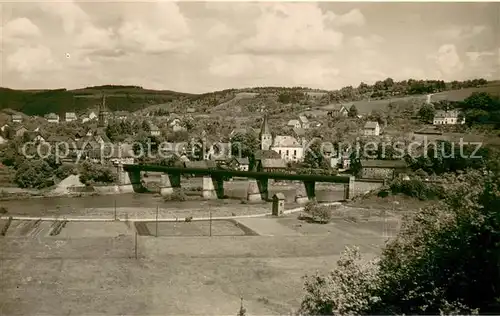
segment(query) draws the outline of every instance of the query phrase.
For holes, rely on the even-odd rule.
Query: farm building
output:
[[[407,169],[407,165],[405,161],[401,160],[360,160],[361,168],[359,176],[364,179],[392,179],[399,174],[405,173]]]

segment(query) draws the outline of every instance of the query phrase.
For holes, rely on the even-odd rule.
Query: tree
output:
[[[94,164],[86,161],[80,165],[80,181],[83,183],[88,185],[96,183],[112,183],[116,181],[116,174],[114,174],[112,170],[107,167],[100,164]]]
[[[20,165],[15,175],[15,182],[19,187],[24,188],[34,188],[38,189],[50,186],[54,183],[52,178],[53,170],[48,163],[43,160],[32,160],[30,161],[26,161]]]
[[[435,114],[435,111],[433,106],[429,104],[424,104],[426,105],[421,106],[418,112],[418,115],[423,122],[427,123],[432,122]]]
[[[322,142],[319,140],[315,140],[305,149],[306,151],[304,157],[304,163],[303,163],[306,168],[317,169],[323,169],[328,170],[331,168],[329,159],[325,155],[323,151],[325,149],[321,147]]]
[[[356,118],[358,114],[358,111],[356,107],[354,106],[356,105],[352,105],[349,110],[348,112],[348,116],[352,118]]]
[[[473,171],[450,178],[443,203],[421,209],[407,218],[397,237],[388,243],[379,260],[370,267],[361,267],[357,256],[352,255],[345,260],[339,262],[338,267],[327,277],[319,275],[307,278],[305,284],[306,293],[301,306],[304,315],[321,314],[325,315],[346,314],[355,315],[378,314],[404,315],[426,314],[457,315],[480,313],[496,313],[500,308],[500,269],[500,218],[497,213],[500,202],[500,179],[497,168],[489,172]]]

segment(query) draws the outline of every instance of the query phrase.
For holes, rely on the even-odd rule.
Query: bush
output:
[[[77,174],[77,170],[75,166],[70,164],[64,164],[62,165],[56,169],[55,174],[58,179],[64,179],[71,175],[75,175]]]
[[[426,315],[439,314],[443,315],[490,314],[497,314],[500,309],[500,305],[498,289],[500,285],[500,242],[500,219],[498,215],[498,206],[500,202],[500,179],[497,174],[485,174],[477,171],[457,177],[456,181],[447,185],[447,194],[444,202],[421,210],[406,220],[397,238],[389,242],[384,250],[380,259],[374,266],[364,269],[357,253],[349,253],[341,258],[336,269],[327,276],[316,275],[306,278],[305,286],[306,294],[300,306],[304,315],[330,315],[343,314],[352,315],[381,314],[400,315]]]
[[[94,164],[89,162],[85,162],[81,165],[80,172],[80,181],[87,185],[98,183],[111,183],[115,182],[117,178],[111,169],[107,167],[100,164]]]
[[[390,184],[390,188],[393,194],[401,193],[411,197],[417,198],[421,200],[427,200],[439,198],[443,198],[445,196],[445,192],[443,187],[437,184],[429,183],[423,181],[419,179],[415,179],[407,180],[396,179]]]
[[[19,187],[24,188],[34,188],[39,189],[50,186],[54,184],[52,177],[53,173],[53,169],[49,165],[48,163],[43,160],[36,160],[32,161],[27,161],[21,164],[18,169],[15,175],[15,182]]]
[[[0,214],[5,214],[9,211],[6,210],[8,209],[4,207],[0,207]]]
[[[380,299],[373,294],[378,283],[375,262],[371,262],[363,264],[358,248],[346,248],[337,263],[338,267],[326,276],[316,273],[315,275],[305,276],[305,294],[299,311],[300,315],[361,315],[366,314],[372,304]]]
[[[168,195],[164,197],[164,201],[168,202],[169,201],[177,201],[181,202],[186,200],[187,198],[187,197],[183,191],[175,191],[170,195]]]
[[[313,201],[314,202],[309,202],[305,205],[304,210],[305,213],[309,215],[309,218],[313,221],[317,223],[326,223],[330,222],[332,216],[331,212],[330,207],[318,204],[317,202]]]

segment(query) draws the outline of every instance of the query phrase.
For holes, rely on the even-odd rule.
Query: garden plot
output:
[[[115,237],[121,235],[125,235],[133,233],[132,225],[128,226],[125,222],[78,222],[67,222],[65,226],[58,235],[59,237],[68,238],[93,237]]]

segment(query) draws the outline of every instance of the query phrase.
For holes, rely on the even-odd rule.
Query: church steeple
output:
[[[106,97],[104,93],[102,95],[102,101],[99,105],[98,112],[98,123],[99,127],[105,127],[107,124],[106,104]]]
[[[268,150],[271,148],[272,144],[272,137],[268,123],[268,121],[267,112],[264,116],[263,121],[261,128],[260,134],[261,144],[261,149],[264,150]]]
[[[260,134],[261,138],[263,135],[270,135],[270,129],[268,123],[268,119],[267,112],[264,116],[263,121],[261,128]]]

